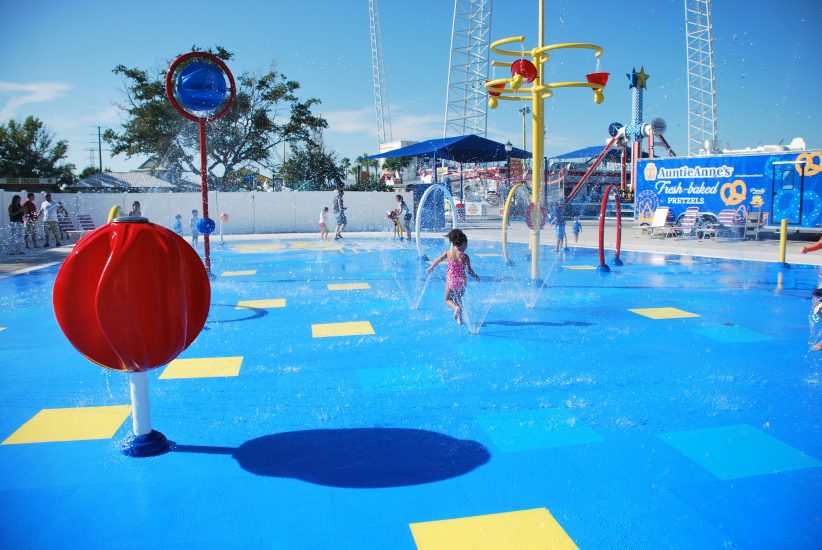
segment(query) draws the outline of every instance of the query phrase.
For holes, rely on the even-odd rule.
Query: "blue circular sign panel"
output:
[[[207,235],[211,234],[215,230],[216,225],[213,219],[206,217],[202,217],[197,222],[197,230],[201,233]]]
[[[198,61],[188,65],[180,71],[177,77],[176,95],[179,102],[188,109],[194,111],[211,111],[217,109],[226,101],[228,88],[226,83],[224,74],[220,67],[203,61]]]

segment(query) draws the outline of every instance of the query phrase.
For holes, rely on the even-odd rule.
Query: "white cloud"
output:
[[[21,83],[4,82],[0,81],[0,93],[13,95],[0,108],[0,120],[5,120],[14,117],[19,107],[27,104],[34,103],[50,102],[56,100],[73,87],[67,83],[51,82]]]

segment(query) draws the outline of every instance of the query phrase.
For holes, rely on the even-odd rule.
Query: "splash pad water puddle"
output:
[[[471,240],[468,251],[481,282],[469,280],[464,299],[466,323],[458,327],[444,301],[444,265],[428,278],[415,250],[394,241],[348,237],[342,247],[320,250],[294,241],[230,243],[212,251],[217,271],[257,271],[252,275],[217,277],[207,329],[181,359],[243,358],[236,376],[160,379],[163,369],[150,376],[155,423],[180,450],[146,461],[119,456],[117,445],[129,429],[127,420],[109,440],[51,441],[55,425],[38,431],[41,442],[0,445],[0,493],[14,499],[0,524],[4,541],[46,547],[68,540],[85,547],[112,547],[134,523],[152,526],[135,545],[252,546],[295,548],[417,548],[411,525],[439,525],[457,541],[463,528],[515,529],[539,542],[540,531],[523,512],[544,509],[580,548],[652,547],[780,547],[779,534],[789,532],[800,548],[820,539],[818,489],[822,481],[822,413],[818,354],[808,352],[810,297],[819,271],[799,267],[782,272],[771,264],[660,255],[622,254],[626,265],[605,275],[583,267],[596,265],[596,252],[580,249],[557,255],[545,248],[540,273],[543,283],[531,287],[528,261],[504,267],[496,243]],[[70,348],[55,325],[49,306],[55,267],[0,281],[0,336],[5,363],[0,375],[0,426],[3,441],[41,410],[128,404],[127,382],[116,373],[105,375]],[[99,517],[91,529],[85,519],[94,509],[119,509],[127,500],[130,513]],[[238,302],[268,300],[285,307],[236,309]],[[442,239],[425,241],[430,255],[442,253]],[[525,246],[511,244],[512,258],[525,258]],[[772,515],[772,502],[781,502],[790,513]],[[727,457],[721,464],[703,460],[706,455]]]

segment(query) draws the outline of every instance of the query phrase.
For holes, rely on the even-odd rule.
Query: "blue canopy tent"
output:
[[[368,157],[368,159],[407,157],[432,157],[434,169],[434,183],[437,183],[437,177],[436,164],[438,159],[452,160],[461,164],[466,163],[501,162],[513,158],[524,159],[532,157],[530,152],[514,147],[507,153],[504,144],[475,135],[464,135],[455,137],[433,139]],[[462,200],[462,170],[460,166],[460,187]]]
[[[552,161],[578,159],[590,159],[595,158],[601,153],[605,146],[603,145],[595,145],[551,157],[547,160]],[[603,160],[607,160],[613,162],[619,162],[623,150],[619,147],[613,147],[606,155]],[[630,158],[631,149],[627,149],[627,157]],[[647,153],[643,153],[643,158],[647,157]]]

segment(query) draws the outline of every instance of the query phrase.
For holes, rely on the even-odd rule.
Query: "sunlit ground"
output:
[[[58,266],[0,280],[0,440],[0,539],[5,547],[176,547],[424,549],[609,548],[818,548],[822,539],[822,393],[819,370],[821,356],[808,351],[810,294],[818,279],[818,271],[798,266],[782,272],[773,264],[646,254],[624,254],[625,266],[600,275],[594,250],[571,250],[559,256],[545,249],[540,272],[545,285],[531,285],[525,245],[511,244],[514,267],[504,266],[498,243],[471,241],[468,251],[481,283],[468,282],[465,326],[457,326],[443,300],[445,265],[428,278],[412,244],[389,240],[351,238],[341,246],[302,240],[240,242],[214,247],[215,282],[207,327],[177,363],[149,375],[153,425],[177,444],[173,452],[150,459],[127,458],[117,450],[131,426],[126,376],[93,366],[71,347],[54,322],[50,294]],[[444,240],[425,242],[425,252],[433,257],[444,251]],[[92,420],[60,421],[60,414],[78,414],[77,407]],[[38,415],[44,409],[69,409]]]

